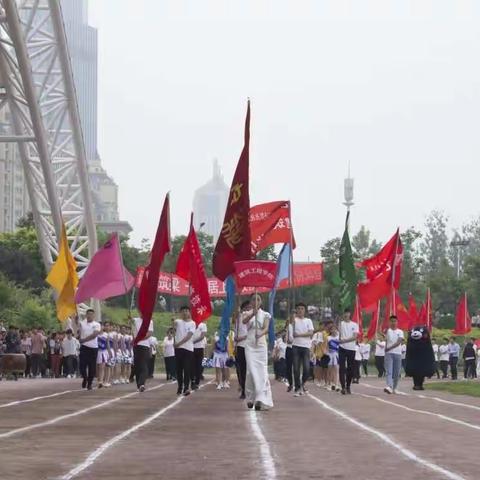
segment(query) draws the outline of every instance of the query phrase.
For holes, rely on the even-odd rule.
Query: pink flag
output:
[[[118,235],[114,233],[101,249],[99,249],[93,257],[79,284],[75,297],[76,303],[81,303],[91,298],[102,300],[128,293],[133,287],[135,282],[134,278],[123,266]]]

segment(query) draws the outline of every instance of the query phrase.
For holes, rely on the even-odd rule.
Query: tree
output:
[[[421,247],[421,252],[425,261],[425,270],[428,277],[430,277],[440,270],[447,260],[448,238],[446,230],[447,230],[448,218],[441,210],[433,210],[427,218],[425,224],[426,230],[423,243]]]
[[[402,278],[400,292],[404,299],[411,292],[416,299],[424,298],[425,293],[425,287],[421,277],[424,265],[424,260],[418,250],[417,242],[422,238],[422,234],[413,227],[410,227],[400,235],[404,251],[403,257]]]
[[[358,233],[352,237],[351,243],[355,259],[359,261],[363,260],[376,254],[381,248],[378,242],[374,239],[371,240],[371,233],[366,227],[362,225]]]

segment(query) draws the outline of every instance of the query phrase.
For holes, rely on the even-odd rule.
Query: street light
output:
[[[460,264],[461,248],[467,247],[470,243],[470,241],[465,239],[460,239],[452,241],[450,244],[451,247],[456,248],[457,248],[457,259],[456,257],[457,263],[457,278],[461,277],[460,276]]]

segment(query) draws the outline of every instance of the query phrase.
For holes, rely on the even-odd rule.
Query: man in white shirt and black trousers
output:
[[[149,371],[149,365],[151,357],[151,344],[150,337],[152,337],[154,329],[152,320],[150,320],[149,326],[145,337],[136,344],[133,349],[134,357],[134,369],[136,382],[139,392],[145,392],[145,386]],[[143,322],[142,319],[137,317],[138,318],[133,318],[132,325],[134,339],[136,338]]]
[[[102,330],[101,326],[98,322],[94,320],[95,312],[93,309],[88,309],[86,313],[86,319],[79,322],[79,341],[80,345],[79,364],[80,373],[83,379],[82,384],[82,388],[87,388],[88,390],[92,390],[92,384],[96,374],[96,369],[98,346],[97,338]]]
[[[310,375],[310,354],[314,329],[311,319],[305,317],[306,307],[303,303],[296,304],[296,315],[293,321],[293,341],[292,345],[293,365],[295,392],[296,397],[300,396],[308,392],[305,385]],[[300,382],[300,371],[302,368],[302,378]]]
[[[351,313],[349,309],[345,309],[343,319],[340,323],[339,330],[339,374],[341,386],[341,391],[342,395],[351,394],[351,384],[353,379],[355,363],[356,343],[359,332],[359,327],[357,323],[351,321]]]
[[[194,350],[193,337],[196,329],[196,325],[191,319],[190,309],[187,305],[180,308],[181,318],[174,320],[175,336],[175,341],[174,345],[178,387],[177,394],[187,396],[191,394],[189,390],[192,372]]]
[[[195,332],[193,336],[193,343],[194,349],[192,371],[192,378],[191,380],[192,390],[198,390],[202,375],[202,365],[204,357],[204,353],[206,344],[207,325],[205,322],[201,322],[196,328]]]

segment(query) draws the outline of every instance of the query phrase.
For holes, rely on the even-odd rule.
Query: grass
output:
[[[458,395],[466,395],[476,397],[480,397],[480,382],[472,381],[459,381],[457,382],[438,382],[425,384],[426,389],[446,392]]]

